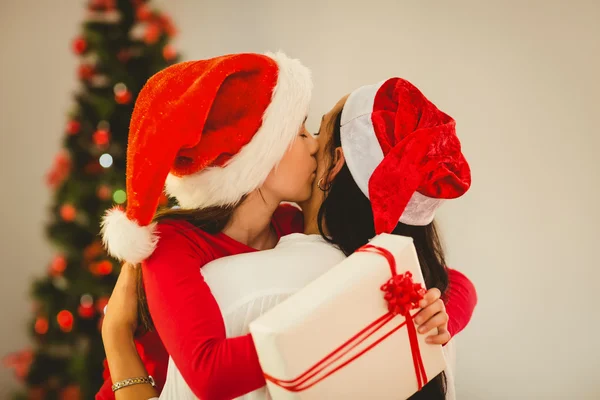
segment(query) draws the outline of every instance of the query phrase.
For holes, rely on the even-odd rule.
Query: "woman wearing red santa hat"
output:
[[[470,172],[454,132],[454,121],[435,107],[411,84],[397,77],[380,84],[361,88],[351,94],[344,107],[345,98],[324,118],[319,137],[323,142],[319,154],[319,179],[315,183],[316,195],[304,203],[305,232],[312,235],[292,235],[284,238],[275,250],[232,257],[213,262],[203,268],[203,273],[222,309],[232,313],[232,304],[238,303],[233,313],[238,316],[241,309],[246,323],[235,322],[235,315],[224,315],[228,336],[247,333],[247,322],[287,295],[300,288],[365,243],[376,233],[389,232],[413,236],[428,287],[436,287],[428,296],[446,291],[450,276],[450,287],[446,295],[449,318],[448,330],[456,335],[469,320],[476,301],[474,289],[468,280],[458,272],[446,268],[433,222],[434,211],[443,199],[461,196],[470,186]],[[425,333],[435,326],[442,328],[432,340],[443,344],[448,341],[443,303],[432,301],[419,317]],[[185,378],[194,389],[195,382],[186,378],[191,376],[176,360],[169,367],[170,381],[185,387]],[[168,383],[161,398],[194,398],[192,391],[173,390]],[[434,381],[418,394],[432,399],[432,392],[444,397],[439,382]],[[120,362],[120,369],[133,373],[132,362]],[[195,332],[181,332],[180,341],[187,341]],[[117,321],[116,326],[124,321],[117,313],[106,317]],[[222,285],[228,276],[239,278],[230,284]],[[201,398],[230,398],[212,393]],[[452,397],[452,381],[450,376],[448,398]],[[264,398],[265,393],[255,392],[253,398]],[[245,380],[246,376],[236,376],[235,380]],[[240,298],[245,298],[247,302],[240,306]],[[141,398],[132,394],[122,398]],[[342,252],[326,242],[333,242]],[[238,366],[250,360],[239,360]],[[263,300],[258,308],[257,299]],[[270,301],[265,307],[264,298]]]

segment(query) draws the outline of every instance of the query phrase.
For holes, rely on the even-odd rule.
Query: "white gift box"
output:
[[[401,315],[390,314],[381,286],[391,278],[392,270],[386,257],[372,252],[356,252],[301,290],[250,324],[250,329],[267,382],[268,389],[273,399],[406,399],[419,390],[417,356],[412,357],[416,346],[409,339],[409,324],[415,324]],[[373,239],[369,244],[386,250],[394,256],[397,274],[411,271],[414,283],[424,283],[412,238],[383,234]],[[443,371],[446,365],[441,345],[426,344],[425,339],[431,333],[415,335],[426,378],[423,384]],[[413,309],[410,314],[415,315],[420,309]]]

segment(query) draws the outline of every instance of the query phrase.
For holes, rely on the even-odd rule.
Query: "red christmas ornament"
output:
[[[79,386],[75,385],[70,385],[65,388],[61,391],[59,396],[59,400],[80,400],[82,397],[81,391]]]
[[[156,23],[149,23],[147,27],[144,35],[144,39],[145,43],[150,45],[156,43],[160,37],[161,31],[160,25]]]
[[[169,45],[168,45],[163,48],[163,56],[166,61],[170,61],[174,60],[177,56],[177,53],[173,46]]]
[[[110,187],[106,185],[100,185],[97,190],[97,195],[99,199],[106,201],[111,199],[112,195],[112,191]]]
[[[44,317],[38,317],[35,322],[34,327],[35,332],[40,335],[44,335],[48,332],[49,324],[48,320]]]
[[[79,133],[81,126],[80,122],[79,122],[76,120],[69,120],[66,127],[66,132],[70,135],[74,135],[78,133]]]
[[[115,9],[116,5],[115,0],[91,0],[89,8],[92,9],[103,9],[107,11],[111,11]]]
[[[57,188],[68,176],[70,172],[71,168],[71,162],[70,158],[67,153],[63,151],[56,156],[54,160],[53,166],[46,176],[46,181],[49,187],[53,188]]]
[[[64,204],[60,209],[60,214],[62,219],[66,222],[73,222],[75,219],[77,215],[77,211],[75,207],[73,205],[69,204]]]
[[[109,143],[110,139],[110,133],[108,130],[104,129],[98,129],[93,135],[93,140],[96,145],[101,147],[105,146]]]
[[[84,259],[88,260],[92,260],[101,255],[104,254],[104,248],[101,241],[97,241],[93,242],[84,249]]]
[[[177,31],[171,19],[168,15],[162,14],[159,19],[162,28],[166,34],[170,37],[174,37],[177,33]]]
[[[62,255],[57,255],[53,260],[50,266],[50,272],[53,276],[57,276],[62,275],[64,271],[65,271],[67,266],[67,262],[66,258]]]
[[[86,40],[82,37],[78,37],[73,41],[72,46],[73,50],[75,54],[79,55],[83,54],[86,50],[87,48],[87,44]]]
[[[104,276],[108,275],[113,272],[112,271],[113,267],[112,263],[108,260],[105,260],[97,262],[91,264],[90,266],[90,270],[94,275],[99,276]]]
[[[93,306],[89,305],[88,306],[82,305],[81,304],[78,308],[78,313],[81,317],[85,319],[89,319],[93,317],[94,316],[96,311]]]
[[[15,353],[9,354],[2,359],[3,363],[5,367],[13,369],[18,380],[23,381],[27,376],[29,372],[31,364],[33,360],[33,351],[29,349],[26,349]]]
[[[66,310],[61,310],[57,315],[57,321],[60,328],[63,332],[69,332],[71,331],[73,327],[74,319],[73,315],[70,311]]]
[[[94,75],[95,70],[93,66],[88,64],[83,64],[79,66],[78,71],[78,75],[80,79],[85,80],[90,80]]]
[[[122,104],[122,105],[130,103],[132,99],[132,94],[129,90],[125,90],[119,92],[115,94],[115,99],[118,104]]]
[[[136,12],[136,16],[138,20],[143,22],[149,20],[152,15],[152,13],[150,9],[146,4],[142,4],[137,8]]]
[[[100,314],[104,315],[104,310],[108,303],[109,299],[109,297],[105,297],[102,297],[97,300],[95,305],[96,309]]]

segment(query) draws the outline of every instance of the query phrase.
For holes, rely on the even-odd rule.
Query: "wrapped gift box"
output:
[[[373,239],[367,249],[355,253],[304,288],[250,324],[250,328],[271,397],[277,399],[406,399],[419,390],[419,378],[422,386],[444,370],[446,364],[441,346],[426,344],[424,339],[432,332],[422,335],[414,332],[412,341],[409,329],[415,326],[411,318],[392,313],[381,287],[393,276],[391,263],[395,263],[396,275],[402,275],[409,271],[415,283],[423,284],[423,280],[412,238],[383,234]],[[408,312],[413,317],[420,309],[414,308]]]

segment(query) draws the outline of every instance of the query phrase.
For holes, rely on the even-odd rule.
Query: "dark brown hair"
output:
[[[347,255],[351,254],[375,236],[374,220],[370,201],[357,186],[347,166],[344,165],[329,187],[324,201],[319,210],[318,217],[318,224],[319,230],[324,239],[337,246]],[[427,288],[437,287],[443,295],[448,287],[448,277],[442,245],[434,223],[424,226],[411,226],[399,223],[392,233],[413,238],[414,243]],[[430,381],[425,387],[410,398],[414,400],[421,399],[425,400],[444,399],[446,391],[446,383],[445,374],[441,373]],[[335,154],[335,149],[341,146],[341,110],[333,119],[333,134],[327,148],[333,161]],[[325,226],[328,234],[325,234]]]

